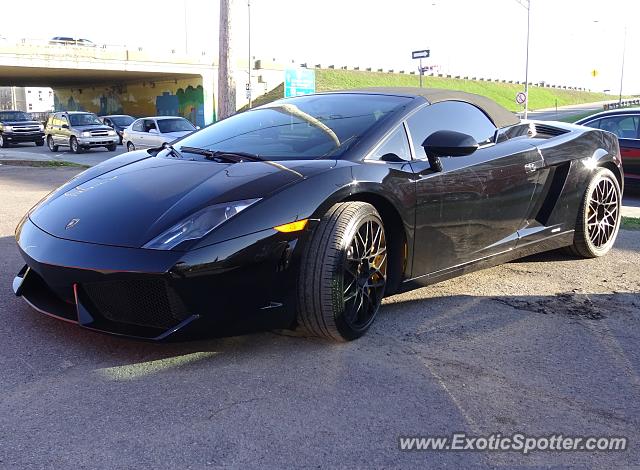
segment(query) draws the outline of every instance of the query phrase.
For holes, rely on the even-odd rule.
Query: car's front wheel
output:
[[[387,276],[387,254],[386,235],[381,217],[372,205],[362,202],[345,202],[333,206],[324,216],[314,231],[303,253],[298,284],[298,324],[308,334],[339,341],[351,340],[362,336],[369,328],[375,319],[383,297]]]
[[[70,144],[69,142],[70,150],[74,153],[81,153],[84,151],[83,150],[80,146],[76,138],[77,137],[72,136],[70,139]]]
[[[34,142],[36,146],[40,147],[44,145],[44,139],[39,139],[41,140],[37,140]]]
[[[107,150],[110,151],[115,151],[117,149],[117,145],[115,144],[111,144],[113,145],[106,146]]]
[[[2,134],[0,134],[0,148],[3,148],[8,147],[8,143],[4,138]]]
[[[593,258],[602,256],[609,252],[613,245],[617,236],[621,219],[621,190],[615,175],[607,168],[599,168],[593,175],[584,194],[579,211],[575,229],[573,246],[567,247],[571,253],[577,256],[588,258]]]
[[[51,152],[57,152],[59,148],[59,146],[55,144],[52,136],[50,134],[47,138],[47,143],[48,147]]]
[[[135,151],[135,146],[132,142],[128,142],[127,145],[127,151],[130,152]]]

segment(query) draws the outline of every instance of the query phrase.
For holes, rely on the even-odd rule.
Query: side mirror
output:
[[[61,127],[63,129],[69,129],[69,125],[67,124],[62,124]]]
[[[196,126],[196,130],[200,130],[202,128],[200,126]]]
[[[459,132],[447,130],[441,130],[433,133],[426,138],[422,145],[433,170],[438,171],[442,171],[442,165],[439,157],[457,157],[470,155],[478,149],[478,144],[472,136]]]
[[[159,134],[159,131],[157,129],[153,128],[151,130],[150,128],[148,132],[151,134]]]
[[[396,163],[406,163],[406,160],[404,160],[396,154],[394,153],[386,153],[380,157],[381,162],[382,161]]]

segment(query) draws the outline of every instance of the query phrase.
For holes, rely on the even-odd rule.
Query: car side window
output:
[[[138,120],[133,124],[132,129],[133,131],[142,132],[143,132],[144,128],[143,129],[144,121],[145,120]]]
[[[149,132],[153,129],[157,129],[156,125],[154,120],[149,119],[145,119],[147,120],[144,120],[144,130],[145,132]]]
[[[394,154],[404,160],[411,161],[411,154],[407,136],[403,125],[400,125],[371,155],[368,159],[371,160],[380,160],[383,155],[390,154]]]
[[[613,116],[601,119],[600,128],[615,134],[620,138],[631,139],[638,139],[638,116]]]
[[[585,126],[593,128],[599,129],[600,127],[601,120],[599,119],[598,119],[582,124]]]
[[[457,101],[444,101],[424,107],[418,111],[407,120],[416,158],[426,159],[426,155],[422,145],[425,139],[434,132],[441,130],[451,130],[471,135],[481,145],[492,141],[497,129],[488,117],[478,108],[468,103]]]

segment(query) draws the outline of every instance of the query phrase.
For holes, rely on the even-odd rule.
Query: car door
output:
[[[478,108],[468,103],[453,101],[446,101],[422,108],[407,119],[414,155],[412,165],[416,178],[416,225],[413,270],[413,276],[436,275],[453,267],[484,258],[516,247],[518,232],[527,216],[538,178],[536,169],[543,165],[543,160],[536,148],[525,140],[509,140],[497,144],[493,143],[497,129],[486,115]],[[479,149],[467,157],[441,157],[442,171],[433,170],[421,145],[427,137],[437,130],[453,130],[473,136],[480,145]]]
[[[150,148],[154,147],[158,147],[165,142],[165,136],[161,133],[160,128],[157,121],[153,120],[154,127],[150,129],[147,138],[147,144]]]
[[[640,114],[620,114],[611,116],[605,117],[584,123],[585,126],[602,129],[617,134],[625,177],[631,179],[640,181]]]
[[[68,115],[62,114],[59,119],[59,125],[56,131],[56,137],[57,135],[56,143],[60,145],[69,145],[69,141],[71,133],[70,128],[70,124],[69,120]]]
[[[143,137],[144,129],[144,119],[139,119],[132,124],[130,128],[127,132],[128,136],[128,140],[133,143],[136,148],[140,148],[142,145],[142,141],[141,137]]]

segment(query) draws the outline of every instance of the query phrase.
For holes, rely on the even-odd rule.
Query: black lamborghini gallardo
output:
[[[126,153],[87,170],[46,197],[25,216],[16,231],[17,242],[26,263],[13,282],[14,291],[36,309],[87,328],[148,339],[162,339],[197,332],[219,333],[234,325],[258,324],[271,328],[299,328],[307,333],[336,340],[351,340],[365,333],[374,320],[384,296],[538,252],[565,247],[575,256],[598,257],[610,251],[619,229],[623,177],[617,136],[601,130],[561,123],[524,122],[486,97],[444,90],[397,88],[335,92],[285,99],[230,117],[162,148]]]

